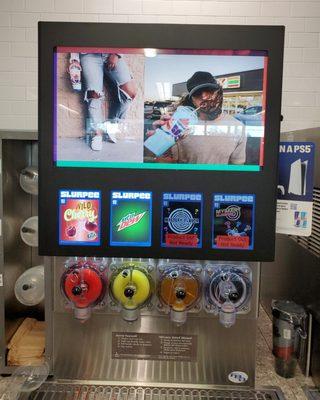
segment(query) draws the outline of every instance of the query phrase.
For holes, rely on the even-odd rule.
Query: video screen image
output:
[[[54,156],[55,166],[63,167],[135,168],[205,170],[234,170],[259,171],[263,165],[263,141],[264,135],[267,53],[263,51],[238,50],[202,50],[89,48],[57,47],[55,54],[55,116],[54,133],[55,137]]]

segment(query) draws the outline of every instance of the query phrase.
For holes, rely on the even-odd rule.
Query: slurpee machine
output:
[[[190,388],[226,385],[253,387],[255,378],[255,348],[259,293],[260,261],[273,261],[274,253],[278,139],[280,120],[283,45],[284,29],[278,26],[225,26],[73,23],[39,22],[39,180],[39,251],[45,258],[46,293],[48,304],[46,358],[54,379],[125,387]]]

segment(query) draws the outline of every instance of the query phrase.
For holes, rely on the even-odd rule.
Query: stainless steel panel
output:
[[[120,316],[102,315],[93,315],[91,319],[84,324],[78,323],[70,314],[56,313],[54,317],[54,377],[64,379],[102,380],[128,382],[169,382],[195,384],[230,384],[227,375],[233,371],[243,371],[250,377],[245,385],[254,386],[256,319],[239,319],[234,327],[229,329],[223,328],[216,318],[189,317],[186,324],[181,327],[174,326],[167,317],[143,316],[138,323],[130,324],[122,320]],[[134,332],[197,335],[198,339],[198,353],[197,362],[134,360],[116,360],[111,358],[112,332]]]
[[[292,300],[299,304],[306,306],[310,304],[315,303],[317,299],[320,299],[319,289],[320,277],[320,259],[300,245],[289,236],[280,234],[276,234],[276,257],[274,262],[270,263],[262,263],[261,274],[261,302],[266,311],[271,315],[271,299],[287,299]]]
[[[229,384],[228,374],[233,371],[243,371],[250,377],[244,385],[251,387],[254,383],[255,359],[255,348],[258,295],[259,269],[258,263],[250,263],[253,271],[253,294],[250,313],[238,316],[236,324],[232,328],[226,329],[219,322],[217,317],[204,313],[189,315],[186,324],[180,327],[173,324],[166,315],[159,315],[156,311],[142,312],[141,319],[134,323],[128,323],[122,320],[119,314],[112,313],[108,308],[94,313],[89,321],[83,324],[75,320],[72,314],[65,311],[60,291],[60,278],[63,268],[63,258],[54,258],[54,313],[53,318],[54,340],[54,377],[62,379],[77,379],[130,382],[168,383],[173,382],[181,384],[207,384],[224,385]],[[196,335],[198,339],[198,353],[196,362],[166,361],[136,360],[126,360],[112,359],[112,332],[133,332],[163,334],[173,334]]]

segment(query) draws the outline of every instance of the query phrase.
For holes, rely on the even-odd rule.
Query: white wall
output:
[[[285,120],[282,125],[282,130],[296,129],[320,126],[320,0],[311,1],[299,0],[278,1],[260,0],[228,0],[222,1],[204,0],[44,0],[0,0],[0,129],[37,129],[37,21],[79,21],[102,22],[134,22],[212,24],[280,24],[286,26],[286,39],[283,94],[283,113]]]

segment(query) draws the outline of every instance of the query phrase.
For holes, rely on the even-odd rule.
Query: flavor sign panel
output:
[[[174,247],[185,248],[187,247],[202,248],[202,203],[203,199],[201,193],[177,193],[171,192],[169,193],[163,193],[162,204],[162,222],[161,243],[162,247]]]
[[[313,197],[313,185],[315,145],[313,142],[280,142],[279,151],[279,173],[278,192],[277,209],[276,232],[283,234],[288,234],[300,236],[310,236],[312,231]]]
[[[235,249],[252,250],[254,245],[254,218],[255,198],[255,194],[213,194],[213,236],[212,247],[216,249]]]
[[[110,219],[111,223],[110,236],[110,246],[132,246],[151,247],[152,201],[152,192],[115,191],[111,191],[111,211]]]
[[[100,228],[101,218],[100,214],[101,208],[101,191],[86,191],[64,190],[59,190],[59,244],[66,245],[83,245],[88,246],[92,245],[99,246],[101,238],[100,235]]]

